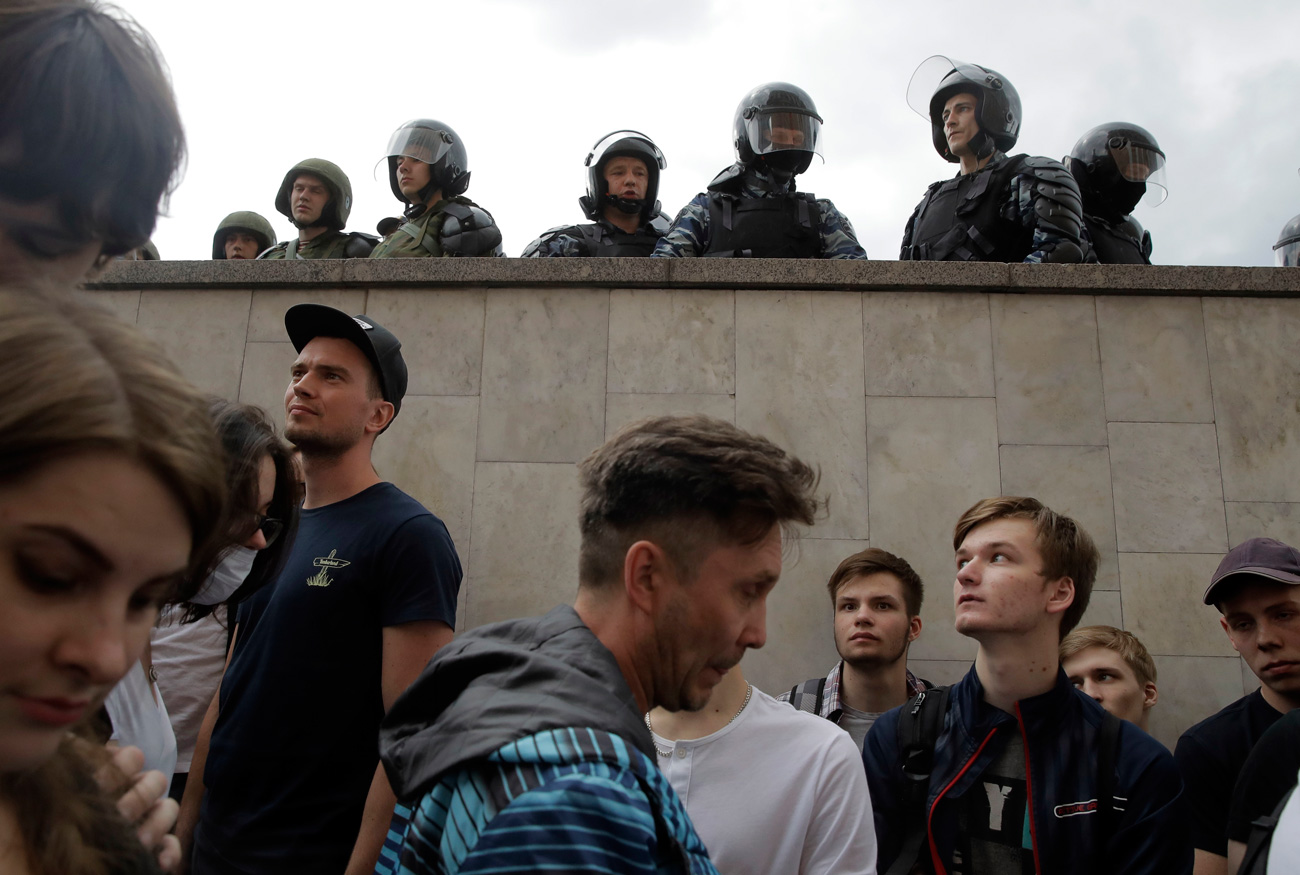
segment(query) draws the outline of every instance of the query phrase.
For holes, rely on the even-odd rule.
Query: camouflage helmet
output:
[[[330,191],[331,199],[322,212],[321,223],[335,230],[343,230],[349,215],[352,203],[352,191],[349,179],[339,166],[325,159],[311,158],[299,162],[287,172],[276,196],[275,204],[277,211],[292,220],[290,205],[290,195],[295,179],[302,174],[310,174],[323,180]]]
[[[259,252],[263,251],[277,242],[277,235],[270,222],[258,213],[250,211],[237,211],[226,216],[219,224],[214,234],[212,259],[226,259],[225,248],[225,236],[232,231],[242,231],[259,239]]]
[[[976,153],[981,158],[993,153],[995,147],[1005,152],[1013,148],[1017,141],[1022,119],[1021,101],[1014,86],[998,72],[990,68],[954,60],[942,55],[934,55],[922,62],[914,73],[908,87],[908,104],[931,124],[933,145],[937,152],[949,162],[958,163],[960,159],[948,149],[943,116],[945,105],[953,96],[962,93],[972,93],[976,99],[976,120],[980,132],[971,140]]]
[[[408,120],[391,134],[386,154],[390,187],[398,201],[412,203],[401,191],[397,179],[397,167],[402,157],[409,157],[430,165],[430,181],[416,196],[422,201],[436,190],[440,190],[444,198],[462,195],[468,187],[470,175],[464,141],[449,125],[433,119]]]

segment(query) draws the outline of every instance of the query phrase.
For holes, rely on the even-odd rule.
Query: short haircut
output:
[[[1000,496],[979,501],[961,515],[954,530],[953,549],[958,551],[969,533],[978,526],[1000,519],[1025,519],[1035,524],[1035,542],[1044,562],[1042,573],[1048,581],[1071,577],[1075,590],[1074,600],[1062,616],[1060,634],[1062,638],[1077,625],[1088,605],[1099,562],[1099,553],[1091,537],[1075,520],[1057,513],[1032,497]]]
[[[882,549],[869,548],[845,558],[835,570],[828,581],[827,588],[833,605],[840,589],[853,579],[883,572],[894,575],[900,582],[907,615],[913,617],[919,615],[923,600],[923,584],[921,578],[907,561]]]
[[[67,233],[101,242],[104,255],[121,255],[147,243],[185,156],[184,135],[172,88],[159,51],[148,34],[124,13],[93,0],[10,0],[0,10],[0,159],[0,195],[25,204],[54,197]]]
[[[684,579],[693,580],[698,562],[708,550],[720,545],[757,544],[778,523],[791,534],[790,524],[812,525],[824,503],[814,495],[819,477],[814,469],[765,438],[755,436],[719,419],[696,415],[663,417],[636,422],[622,429],[578,465],[582,492],[580,515],[581,545],[579,575],[581,587],[599,588],[621,581],[626,553],[637,540],[651,540],[663,549]]]
[[[1060,643],[1059,657],[1062,662],[1086,649],[1097,646],[1104,647],[1118,653],[1134,673],[1140,685],[1157,682],[1157,672],[1155,664],[1149,652],[1136,636],[1122,629],[1105,625],[1092,625],[1072,630]]]

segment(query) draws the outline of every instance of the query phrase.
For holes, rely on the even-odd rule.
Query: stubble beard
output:
[[[840,656],[847,664],[861,671],[873,671],[886,668],[906,659],[909,643],[905,638],[895,654],[891,656],[887,654],[847,657],[841,652]]]
[[[342,434],[323,434],[287,423],[284,432],[285,438],[299,450],[305,458],[332,459],[340,457],[355,446],[357,442]]]

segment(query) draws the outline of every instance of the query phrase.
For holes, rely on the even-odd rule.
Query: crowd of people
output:
[[[135,24],[91,0],[15,0],[0,12],[0,282],[0,355],[11,377],[0,390],[0,871],[20,873],[359,873],[590,872],[957,873],[1300,872],[1300,550],[1270,538],[1248,538],[1225,555],[1202,597],[1261,687],[1186,731],[1172,754],[1144,730],[1159,699],[1155,662],[1134,635],[1108,626],[1079,627],[1098,569],[1098,548],[1078,522],[1030,497],[992,496],[971,506],[953,526],[955,629],[978,646],[965,678],[937,688],[908,669],[908,647],[922,635],[923,582],[907,560],[876,546],[844,558],[827,582],[837,663],[774,698],[744,679],[742,655],[767,643],[766,599],[780,579],[785,549],[825,513],[816,467],[760,436],[703,415],[659,417],[627,425],[581,462],[577,597],[571,606],[454,635],[462,566],[442,520],[375,472],[372,449],[401,411],[409,376],[399,337],[370,317],[304,302],[283,314],[295,358],[288,368],[282,433],[260,409],[200,395],[139,329],[71,295],[88,270],[145,244],[185,151],[178,114],[155,46]],[[654,243],[649,254],[745,254],[766,233],[795,258],[852,250],[852,227],[826,202],[795,194],[792,181],[811,158],[820,120],[806,94],[786,85],[760,87],[737,112],[738,162],[662,229],[646,195],[664,164],[648,137],[622,130],[598,142],[585,209],[604,232],[563,229],[543,235],[540,250]],[[964,173],[931,189],[909,223],[906,247],[916,256],[1004,251],[976,225],[991,188],[1030,259],[1083,258],[1095,243],[1070,170],[1002,152],[1019,101],[996,72],[942,60],[938,87],[927,90],[936,148]],[[501,241],[488,213],[467,200],[463,145],[447,127],[416,122],[400,127],[390,145],[390,180],[408,215],[372,254],[489,254]],[[214,238],[214,256],[345,257],[371,242],[344,230],[351,193],[339,168],[314,158],[287,173],[278,198],[304,235],[268,248],[252,213],[229,218]]]

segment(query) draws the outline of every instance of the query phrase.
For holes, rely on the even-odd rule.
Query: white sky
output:
[[[599,136],[624,126],[650,134],[668,157],[659,197],[670,216],[734,159],[729,134],[735,105],[751,87],[773,79],[793,82],[811,93],[824,120],[824,158],[800,178],[800,188],[831,199],[850,218],[871,258],[896,259],[904,224],[928,184],[955,171],[932,150],[928,127],[904,102],[909,77],[923,58],[936,53],[995,68],[1017,87],[1025,108],[1017,150],[1060,159],[1086,130],[1105,121],[1131,121],[1151,130],[1168,156],[1169,199],[1157,209],[1140,205],[1134,215],[1153,233],[1157,264],[1269,265],[1280,227],[1300,210],[1298,109],[1300,6],[1295,0],[1009,3],[717,0],[622,4],[589,0],[478,0],[377,3],[331,0],[217,4],[187,0],[117,0],[153,34],[171,67],[188,136],[189,168],[153,239],[166,259],[207,259],[215,226],[228,212],[250,208],[269,218],[285,240],[296,234],[273,206],[275,191],[286,170],[302,157],[325,157],[345,168],[355,191],[349,228],[372,233],[379,218],[401,213],[384,175],[372,175],[392,131],[408,118],[431,117],[451,125],[466,141],[473,175],[468,195],[495,215],[511,257],[550,226],[583,221],[576,199],[585,191],[584,157]]]

